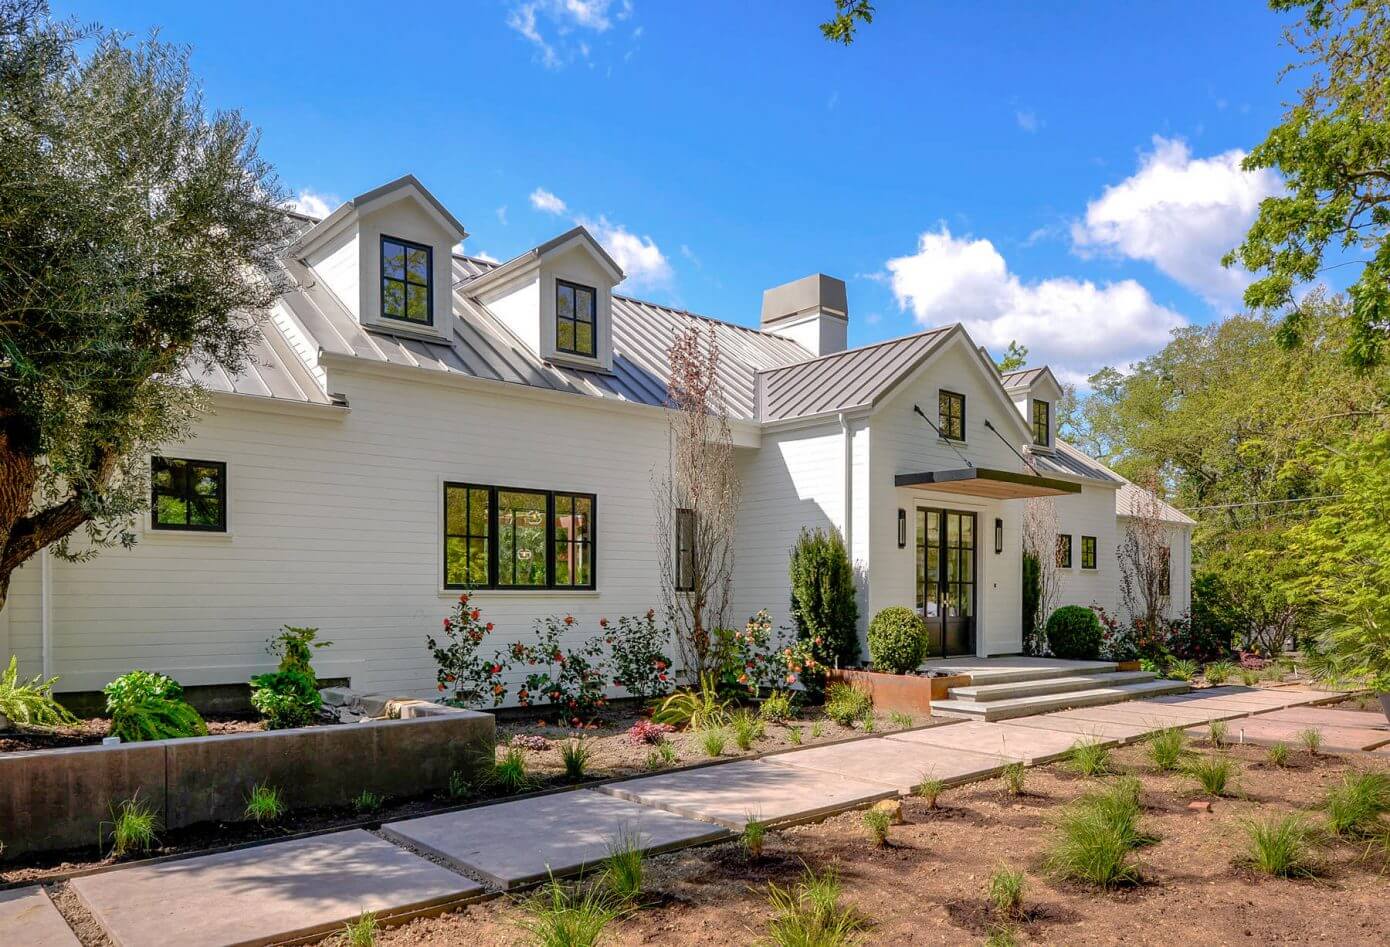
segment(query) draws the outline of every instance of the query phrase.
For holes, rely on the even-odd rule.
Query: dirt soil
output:
[[[48,729],[18,729],[0,732],[0,752],[16,752],[80,746],[97,745],[110,733],[110,719],[98,718],[79,720],[76,724]],[[265,730],[264,721],[257,717],[246,715],[209,715],[204,717],[210,735]]]
[[[435,795],[406,799],[390,799],[376,812],[363,813],[349,807],[299,810],[270,825],[260,826],[252,822],[206,823],[160,834],[158,847],[145,854],[127,856],[119,861],[127,863],[151,858],[222,848],[257,841],[272,841],[299,834],[362,825],[372,829],[384,823],[502,797],[507,793],[487,786],[473,788],[467,796],[457,798]],[[641,717],[636,709],[619,708],[590,730],[576,731],[517,720],[497,724],[498,756],[502,757],[513,737],[542,737],[545,749],[525,749],[528,772],[533,780],[532,791],[576,785],[565,776],[560,747],[572,737],[581,736],[592,753],[583,783],[644,772],[653,746],[632,744],[626,732]],[[864,735],[862,723],[846,729],[825,718],[817,708],[806,708],[800,717],[782,724],[771,723],[749,751],[739,751],[730,734],[721,758],[729,759],[791,747],[790,730],[795,727],[803,734],[803,746]],[[84,869],[114,864],[118,860],[106,857],[94,846],[65,851],[38,853],[0,864],[0,883],[35,882]],[[695,734],[673,733],[667,737],[678,753],[675,761],[664,768],[676,768],[709,761]],[[908,726],[920,727],[947,722],[946,718],[918,718],[909,723],[878,714],[874,731],[888,732]],[[215,727],[259,729],[260,723],[237,718],[208,718],[211,732],[229,732]],[[107,721],[98,720],[85,723],[101,726],[103,736]],[[100,742],[99,735],[85,742]]]
[[[652,905],[610,926],[605,944],[753,944],[767,935],[767,884],[794,885],[805,866],[837,869],[844,887],[843,900],[872,922],[863,942],[871,944],[958,944],[983,942],[997,922],[984,898],[990,874],[999,865],[1026,871],[1025,917],[1014,925],[1018,942],[1070,945],[1143,943],[1184,945],[1296,943],[1374,944],[1390,942],[1390,864],[1384,851],[1371,856],[1359,845],[1335,841],[1319,849],[1324,872],[1315,879],[1289,880],[1260,875],[1242,865],[1242,819],[1303,811],[1311,817],[1327,789],[1354,767],[1390,770],[1390,759],[1296,753],[1289,769],[1271,767],[1258,747],[1234,747],[1226,751],[1240,763],[1240,797],[1215,799],[1210,814],[1191,811],[1188,803],[1200,798],[1192,779],[1153,771],[1140,746],[1114,750],[1115,768],[1143,779],[1144,828],[1159,840],[1138,852],[1144,882],[1136,887],[1105,892],[1050,878],[1041,865],[1050,838],[1049,818],[1065,803],[1098,784],[1057,764],[1028,771],[1025,796],[1009,796],[998,779],[947,790],[937,811],[915,798],[904,802],[905,824],[891,829],[889,847],[877,850],[867,838],[858,812],[769,834],[762,859],[750,862],[733,842],[673,853],[648,860],[647,899]],[[464,943],[523,944],[516,899],[500,898],[382,932],[382,947],[439,947]]]

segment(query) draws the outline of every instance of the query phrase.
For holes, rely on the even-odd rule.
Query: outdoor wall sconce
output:
[[[905,509],[899,508],[897,512],[897,538],[898,548],[905,548],[907,543],[907,528],[906,513]]]
[[[1003,548],[1003,522],[1001,518],[996,518],[994,529],[994,550],[996,554],[1002,554]]]

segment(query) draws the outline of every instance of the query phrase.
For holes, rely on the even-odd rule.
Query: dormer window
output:
[[[432,247],[384,235],[381,238],[381,311],[383,317],[421,325],[433,325]]]
[[[594,288],[556,278],[556,349],[564,353],[588,357],[597,357],[596,301],[598,294]]]
[[[1050,402],[1034,399],[1032,403],[1032,432],[1034,445],[1046,447],[1050,445]]]

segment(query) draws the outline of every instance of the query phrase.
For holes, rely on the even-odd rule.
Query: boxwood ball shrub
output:
[[[1064,659],[1097,659],[1100,653],[1103,634],[1100,622],[1093,610],[1081,606],[1070,605],[1057,608],[1048,619],[1046,626],[1047,640],[1055,656]]]
[[[870,624],[867,637],[872,664],[875,670],[898,674],[909,673],[919,666],[924,656],[926,644],[926,630],[922,619],[908,607],[894,606],[882,610],[876,614]]]

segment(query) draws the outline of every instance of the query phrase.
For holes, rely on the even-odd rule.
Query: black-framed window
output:
[[[1093,536],[1083,536],[1081,538],[1081,568],[1086,569],[1093,570],[1097,569],[1097,538]]]
[[[458,483],[444,484],[444,587],[449,588],[553,588],[592,589],[596,587],[596,496],[588,494]]]
[[[694,510],[679,507],[675,512],[675,561],[674,578],[676,591],[693,591],[695,586],[694,573],[694,554],[696,515]]]
[[[556,279],[556,349],[562,352],[592,357],[597,355],[597,292],[595,288]]]
[[[1073,560],[1072,555],[1072,534],[1059,534],[1057,537],[1057,544],[1056,563],[1059,568],[1071,568]]]
[[[939,393],[939,421],[938,425],[940,432],[944,437],[954,440],[963,441],[965,437],[965,395],[941,389]]]
[[[381,312],[383,317],[423,325],[433,325],[432,285],[432,247],[397,238],[383,235],[380,242],[381,256]]]
[[[160,457],[151,457],[151,524],[154,529],[182,531],[226,532],[227,468],[225,462]]]
[[[1032,433],[1034,444],[1041,446],[1048,446],[1050,442],[1050,403],[1042,400],[1032,400]]]
[[[1171,592],[1171,551],[1169,546],[1163,546],[1160,550],[1160,560],[1158,580],[1158,591],[1161,596],[1169,596]]]

